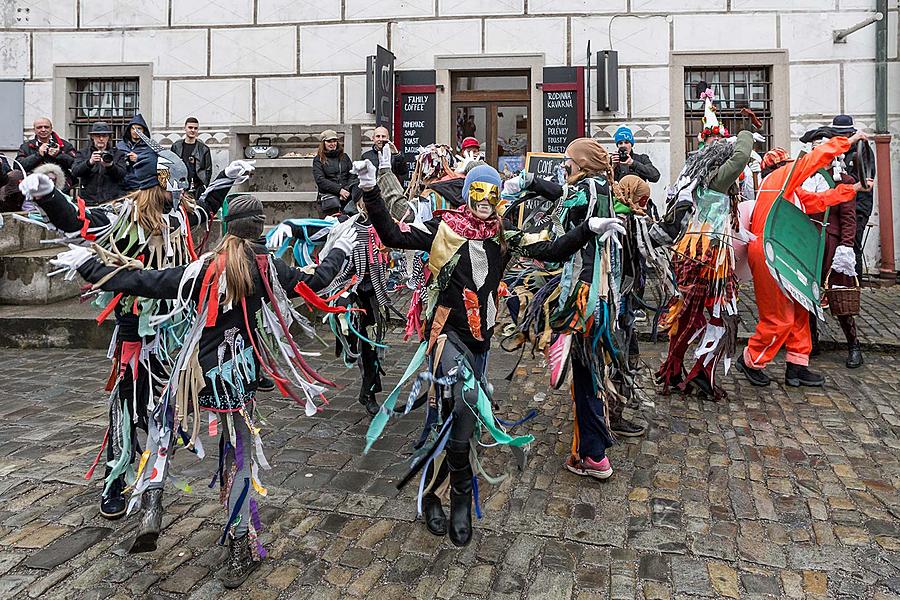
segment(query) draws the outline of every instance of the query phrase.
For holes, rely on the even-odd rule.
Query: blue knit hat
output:
[[[470,185],[474,182],[482,182],[496,185],[499,189],[502,183],[501,177],[496,169],[488,165],[478,165],[470,170],[465,179],[463,189],[463,198],[468,204],[469,200],[469,191]]]
[[[620,126],[616,131],[614,135],[614,142],[617,144],[622,141],[629,141],[633,146],[635,142],[632,130],[624,126]]]

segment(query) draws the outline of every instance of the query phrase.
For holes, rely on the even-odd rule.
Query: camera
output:
[[[624,162],[628,160],[629,154],[627,150],[623,148],[619,148],[618,151],[619,160],[620,162]]]
[[[114,160],[114,155],[112,152],[108,151],[104,151],[101,156],[101,159],[102,163],[107,164],[112,164]]]
[[[46,143],[49,149],[50,148],[54,148],[58,147],[58,144],[56,140],[52,137],[50,137],[50,138]]]

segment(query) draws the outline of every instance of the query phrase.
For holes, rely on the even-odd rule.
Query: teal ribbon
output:
[[[422,341],[419,346],[404,374],[382,405],[380,411],[372,420],[366,434],[366,444],[364,449],[364,453],[368,453],[374,443],[381,435],[385,427],[390,416],[393,412],[402,387],[419,368],[424,362],[427,355],[427,341]]]

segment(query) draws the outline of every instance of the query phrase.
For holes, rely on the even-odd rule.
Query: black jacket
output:
[[[72,169],[72,175],[80,180],[80,196],[89,207],[111,200],[119,198],[123,195],[122,185],[126,174],[126,157],[124,153],[116,148],[107,145],[106,151],[113,153],[113,163],[108,167],[101,162],[91,165],[90,160],[92,154],[96,149],[92,142],[78,153]]]
[[[77,152],[70,142],[63,139],[55,132],[51,132],[51,137],[61,149],[55,157],[47,153],[42,157],[39,152],[41,144],[36,137],[21,144],[16,159],[22,166],[28,174],[41,164],[54,163],[61,167],[66,176],[67,182],[66,190],[70,189],[74,182],[71,171]]]
[[[8,174],[11,169],[7,160],[5,156],[0,155],[0,187],[4,186],[8,181]]]
[[[193,159],[193,168],[200,183],[199,189],[195,187],[196,197],[209,185],[212,172],[212,166],[211,153],[207,145],[198,139],[195,142],[193,151],[189,159]],[[181,157],[184,144],[184,140],[177,140],[171,147],[172,152]],[[189,170],[192,166],[188,164]]]
[[[317,155],[313,160],[313,175],[319,194],[326,194],[339,195],[342,188],[350,192],[352,186],[357,185],[357,177],[351,173],[352,161],[345,152],[339,155],[327,156],[324,165]]]
[[[653,183],[659,182],[660,174],[658,170],[652,163],[650,159],[647,155],[639,154],[632,152],[631,157],[635,163],[629,166],[622,163],[618,163],[615,168],[615,177],[617,181],[621,180],[624,176],[631,174],[635,175],[646,181]]]
[[[391,171],[397,176],[398,180],[402,182],[407,178],[408,174],[407,163],[403,154],[398,153],[392,155],[391,162]],[[379,153],[374,146],[362,154],[361,160],[369,160],[377,169],[379,166]]]

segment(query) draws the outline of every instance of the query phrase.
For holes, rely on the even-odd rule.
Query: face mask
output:
[[[500,193],[499,186],[489,183],[477,181],[470,184],[469,191],[469,200],[473,207],[478,203],[482,201],[488,201],[493,208],[500,202]]]

